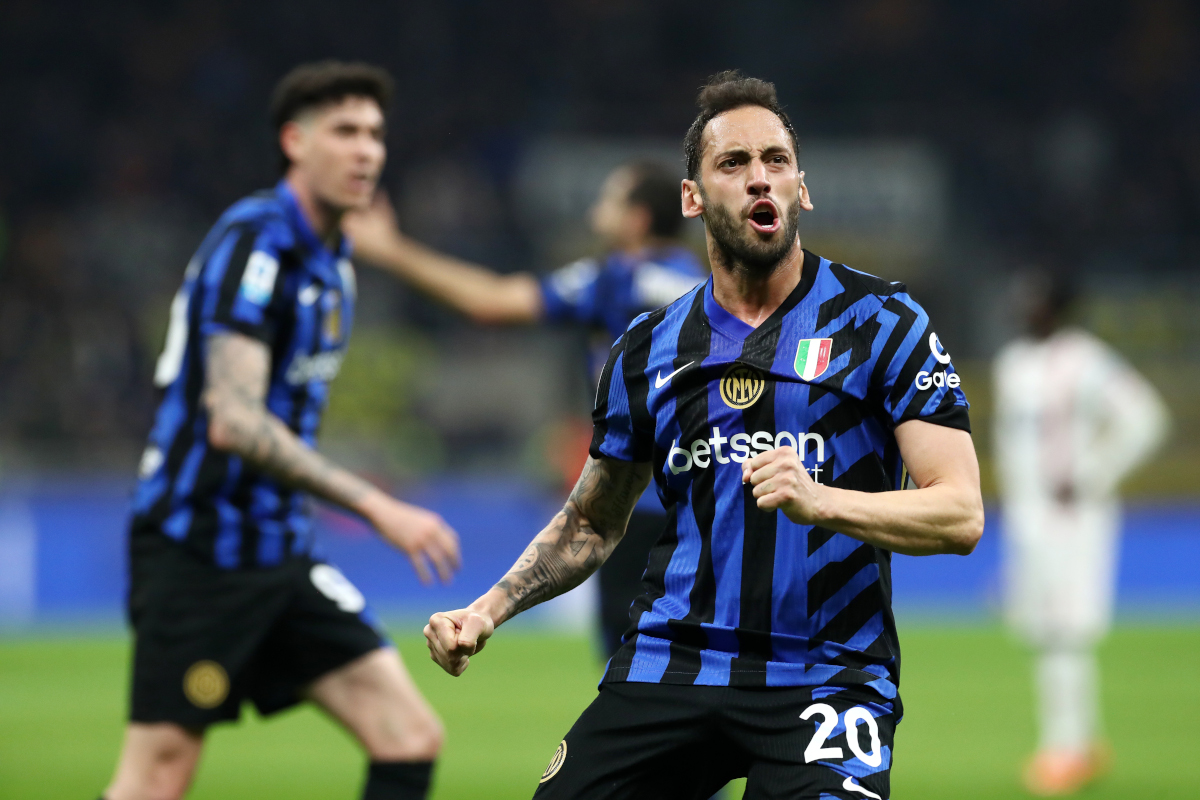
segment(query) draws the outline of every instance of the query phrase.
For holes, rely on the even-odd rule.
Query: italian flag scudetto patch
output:
[[[820,338],[816,339],[806,339],[799,342],[794,366],[796,372],[800,378],[806,381],[812,381],[824,373],[829,366],[832,343],[832,338]]]

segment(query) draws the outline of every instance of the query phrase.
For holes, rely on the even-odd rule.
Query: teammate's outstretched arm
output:
[[[355,256],[385,269],[423,292],[480,323],[489,324],[535,323],[545,315],[542,293],[536,278],[530,273],[498,274],[487,268],[440,253],[409,238],[400,232],[386,195],[379,193],[370,209],[346,214],[342,226],[354,243]]]
[[[978,464],[971,436],[968,432],[912,419],[896,427],[895,436],[905,465],[916,486],[917,490],[873,493],[835,488],[814,482],[791,447],[779,448],[749,459],[743,465],[743,482],[752,484],[759,509],[780,510],[796,523],[821,526],[888,550],[907,555],[970,554],[982,535],[984,520]]]
[[[454,677],[463,674],[470,656],[480,651],[497,626],[524,610],[578,586],[606,560],[625,533],[631,513],[650,480],[651,464],[590,457],[565,506],[537,536],[505,576],[490,590],[465,609],[434,614],[424,631],[432,659]]]
[[[209,415],[208,439],[213,448],[237,454],[251,465],[291,487],[306,491],[363,516],[392,544],[407,553],[423,583],[431,581],[430,562],[445,582],[459,565],[459,548],[457,536],[438,515],[395,499],[316,452],[290,430],[283,422],[266,408],[264,401],[269,381],[270,353],[265,343],[235,332],[211,334],[206,340],[206,381],[202,402]]]

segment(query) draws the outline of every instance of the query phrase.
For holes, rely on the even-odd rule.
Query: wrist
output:
[[[836,489],[816,483],[813,487],[814,501],[813,508],[814,524],[823,527],[830,527],[838,518],[836,511]]]
[[[380,517],[384,508],[392,502],[392,498],[377,488],[371,486],[352,506],[352,510],[373,524]]]
[[[491,620],[496,628],[507,619],[508,599],[505,593],[497,589],[493,588],[481,596],[467,607],[468,612],[481,614]]]

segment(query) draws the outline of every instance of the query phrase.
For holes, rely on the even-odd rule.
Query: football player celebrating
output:
[[[894,728],[900,717],[898,638],[890,604],[890,554],[971,553],[983,530],[983,508],[965,395],[926,314],[901,284],[879,280],[801,249],[799,213],[812,208],[797,162],[796,134],[770,83],[722,72],[701,89],[698,114],[684,141],[688,177],[682,184],[682,213],[704,219],[713,277],[667,307],[638,317],[612,349],[598,388],[590,457],[568,502],[499,582],[467,608],[434,614],[425,630],[432,658],[453,676],[461,674],[503,621],[578,584],[597,568],[619,542],[636,501],[651,480],[669,513],[667,527],[650,554],[645,593],[635,602],[632,634],[608,664],[598,696],[567,734],[538,785],[537,798],[704,798],[733,778],[747,776],[746,798],[888,798]],[[918,488],[899,492],[909,476]]]

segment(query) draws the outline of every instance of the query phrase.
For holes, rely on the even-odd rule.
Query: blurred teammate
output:
[[[1083,330],[1064,324],[1071,295],[1063,281],[1040,278],[1030,285],[1026,311],[1029,334],[1005,346],[994,364],[996,453],[1003,494],[1008,612],[1012,626],[1037,649],[1036,678],[1040,735],[1038,750],[1024,772],[1028,789],[1042,795],[1068,794],[1082,787],[1103,768],[1106,754],[1098,739],[1100,728],[1095,646],[1110,627],[1114,599],[1119,512],[1117,488],[1123,478],[1152,452],[1164,435],[1168,416],[1155,390],[1108,346]]]
[[[433,659],[452,675],[460,675],[501,622],[576,585],[602,564],[621,537],[638,497],[652,478],[669,512],[668,526],[651,553],[645,592],[634,604],[634,632],[608,665],[598,697],[571,728],[540,781],[538,798],[704,798],[733,778],[747,776],[746,798],[888,798],[894,727],[902,712],[898,693],[899,649],[890,603],[890,554],[970,553],[982,532],[983,512],[965,397],[927,316],[899,283],[888,283],[800,249],[799,212],[812,207],[797,164],[796,136],[769,83],[723,72],[700,91],[699,113],[684,142],[689,175],[681,190],[684,215],[704,218],[713,277],[666,308],[638,317],[612,349],[598,391],[591,453],[572,496],[499,583],[467,608],[433,615],[425,631]],[[902,492],[906,467],[919,489]]]
[[[130,723],[107,800],[181,797],[189,786],[209,724],[238,718],[243,701],[250,700],[266,715],[311,699],[355,735],[371,760],[363,796],[371,800],[424,799],[442,736],[440,723],[376,624],[360,592],[337,570],[313,553],[309,494],[363,516],[390,543],[407,553],[425,581],[433,568],[446,580],[458,563],[458,539],[435,514],[397,501],[321,456],[314,449],[316,432],[347,343],[354,311],[355,282],[339,220],[348,209],[369,204],[385,159],[383,113],[392,83],[385,72],[365,65],[327,62],[295,68],[278,86],[271,106],[286,174],[274,189],[243,199],[223,214],[190,263],[172,307],[167,342],[154,376],[163,398],[142,460],[131,525],[130,619],[135,633]]]
[[[375,262],[451,307],[482,323],[517,324],[545,321],[575,323],[599,332],[605,339],[592,370],[595,382],[611,345],[638,314],[664,306],[696,286],[705,272],[693,253],[677,243],[683,220],[679,209],[679,179],[670,171],[653,163],[625,164],[608,175],[590,215],[592,228],[610,250],[602,258],[575,261],[540,280],[531,273],[504,275],[433,251],[400,234],[384,197],[368,212],[348,215],[345,226],[355,241],[356,256]],[[599,581],[602,636],[607,658],[615,653],[630,624],[630,605],[642,591],[642,579],[650,549],[664,528],[666,513],[656,495],[644,495],[633,512],[624,541],[600,571]]]

